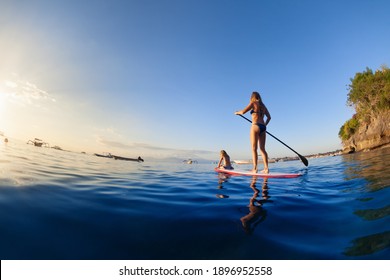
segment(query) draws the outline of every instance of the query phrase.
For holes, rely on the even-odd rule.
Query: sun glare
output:
[[[5,120],[5,109],[6,103],[5,105],[6,99],[6,97],[4,92],[0,90],[0,130],[1,130],[4,124]]]
[[[14,83],[10,81],[5,81],[1,83],[0,84],[0,130],[4,129],[4,127],[6,124],[6,113],[8,104],[8,99],[9,93],[8,91],[11,87],[12,89],[18,86]]]
[[[17,86],[17,84],[15,82],[9,81],[8,80],[4,82],[7,87],[12,88],[16,88]]]

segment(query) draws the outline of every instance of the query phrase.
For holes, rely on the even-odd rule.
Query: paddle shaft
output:
[[[298,155],[298,156],[305,165],[306,166],[308,166],[308,161],[305,157],[301,155],[289,146],[273,135],[267,131],[266,132],[266,133],[284,145],[296,154]],[[245,119],[251,123],[253,122],[244,116],[240,114],[238,115]]]

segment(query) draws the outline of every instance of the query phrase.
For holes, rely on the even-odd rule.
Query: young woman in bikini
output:
[[[258,92],[253,92],[250,99],[250,102],[246,108],[240,111],[235,112],[236,115],[243,115],[249,111],[251,112],[252,118],[252,124],[250,133],[250,137],[252,149],[253,167],[252,172],[257,172],[258,154],[257,150],[259,145],[261,154],[263,159],[264,167],[263,173],[269,173],[268,162],[268,155],[265,149],[266,135],[266,127],[271,119],[270,113],[269,113],[267,108],[264,104]],[[263,118],[266,117],[266,120]]]
[[[225,150],[221,150],[220,155],[220,159],[217,168],[228,169],[234,169],[231,164],[230,157]]]

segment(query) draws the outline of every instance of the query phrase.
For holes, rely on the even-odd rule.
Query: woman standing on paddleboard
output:
[[[253,168],[252,172],[257,172],[258,154],[257,150],[259,145],[261,154],[263,159],[264,165],[264,170],[261,171],[267,174],[269,173],[268,162],[268,155],[265,149],[266,135],[266,127],[271,119],[270,113],[262,101],[260,94],[257,92],[253,92],[250,99],[250,102],[246,108],[240,111],[235,112],[236,115],[243,115],[249,111],[252,116],[252,124],[250,133],[250,137],[252,149],[253,164]],[[267,119],[264,122],[264,117]]]

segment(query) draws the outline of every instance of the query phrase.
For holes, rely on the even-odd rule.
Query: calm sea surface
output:
[[[146,158],[144,163],[118,161],[87,155],[36,147],[10,140],[9,144],[0,142],[0,259],[7,259],[390,259],[390,148],[352,155],[309,160],[308,169],[300,161],[271,164],[270,169],[275,172],[303,172],[303,177],[292,179],[259,179],[255,181],[250,177],[227,177],[213,172],[214,164],[194,164],[151,162]]]

